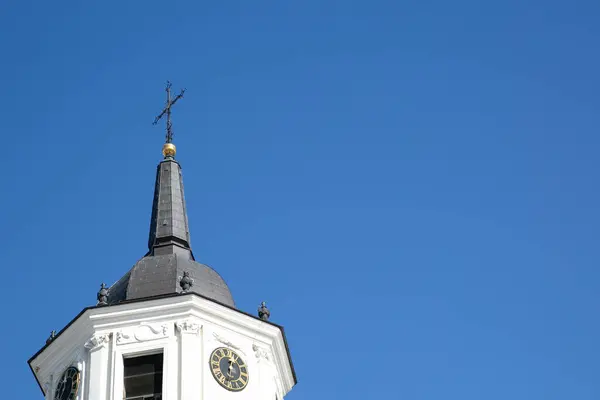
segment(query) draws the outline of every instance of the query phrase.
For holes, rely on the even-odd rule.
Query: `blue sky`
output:
[[[166,79],[189,90],[174,112],[175,141],[183,170],[195,255],[224,275],[240,308],[253,313],[261,300],[269,302],[273,321],[285,325],[299,381],[288,399],[385,399],[535,400],[600,398],[600,350],[598,246],[599,237],[600,59],[600,3],[592,1],[316,1],[155,1],[51,2],[39,1],[5,1],[0,8],[1,85],[0,110],[4,165],[0,203],[3,298],[0,311],[8,323],[2,331],[6,398],[42,399],[25,361],[42,345],[51,329],[60,329],[84,307],[93,304],[100,282],[114,283],[145,252],[155,170],[165,132],[150,123],[162,107]]]

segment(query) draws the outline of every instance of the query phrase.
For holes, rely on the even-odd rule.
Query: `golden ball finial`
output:
[[[172,143],[166,143],[163,145],[162,152],[165,158],[166,157],[174,157],[176,153],[176,146]]]

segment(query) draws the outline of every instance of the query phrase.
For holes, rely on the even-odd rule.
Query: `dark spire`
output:
[[[157,170],[148,244],[149,250],[149,255],[158,255],[171,254],[184,251],[191,252],[189,229],[180,164],[170,156],[157,165]]]
[[[167,138],[162,150],[164,158],[157,167],[155,187],[148,244],[149,251],[118,281],[110,287],[108,297],[108,305],[128,300],[141,299],[161,295],[180,293],[180,288],[185,292],[193,292],[212,299],[223,304],[234,307],[234,302],[228,287],[219,274],[207,265],[196,262],[191,250],[188,220],[184,195],[181,167],[175,159],[176,149],[172,142],[172,133],[170,119],[171,106],[182,96],[183,92],[171,101],[170,95],[170,83],[167,87],[167,104],[161,114],[155,120],[156,124],[165,114],[167,118]]]
[[[176,148],[172,141],[171,107],[183,96],[185,89],[172,100],[171,95],[171,84],[168,80],[166,88],[167,97],[165,106],[160,115],[156,117],[153,124],[157,123],[166,114],[166,139],[162,150],[165,160],[158,164],[152,212],[149,242],[149,254],[156,255],[173,254],[180,249],[191,251],[189,233],[188,222],[183,190],[183,185],[180,165],[175,160]]]

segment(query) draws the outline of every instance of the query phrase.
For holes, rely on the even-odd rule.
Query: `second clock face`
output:
[[[210,367],[212,374],[219,384],[230,391],[241,391],[247,386],[249,379],[248,369],[247,366],[241,357],[233,351],[227,348],[222,347],[214,350],[210,357]]]
[[[79,385],[80,379],[80,374],[78,369],[74,367],[68,367],[64,372],[59,379],[55,392],[54,396],[54,400],[74,400],[76,397]]]

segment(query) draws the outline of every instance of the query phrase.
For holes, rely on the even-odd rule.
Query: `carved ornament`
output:
[[[144,323],[136,327],[120,330],[116,335],[116,339],[117,345],[148,341],[160,339],[168,337],[170,333],[168,324],[146,324]]]
[[[266,361],[271,362],[273,358],[273,357],[270,351],[255,344],[254,345],[253,343],[252,348],[258,361],[256,362],[260,362],[261,359],[265,359]]]
[[[84,345],[86,349],[92,350],[106,346],[109,342],[110,336],[109,334],[105,334],[101,335],[95,335],[90,338]]]
[[[178,330],[182,333],[193,334],[199,334],[201,326],[197,323],[191,320],[181,320],[176,322],[176,326]]]
[[[232,343],[232,342],[216,333],[213,332],[213,336],[215,340],[227,346],[228,347],[235,349],[239,351],[243,354],[246,355],[244,351],[238,346]]]

